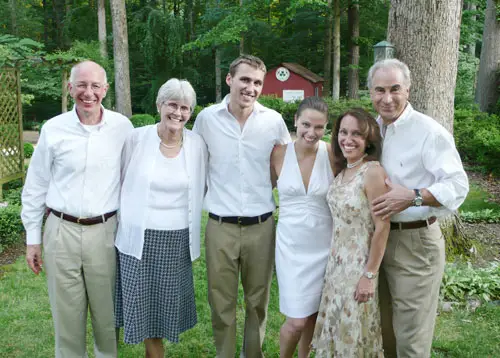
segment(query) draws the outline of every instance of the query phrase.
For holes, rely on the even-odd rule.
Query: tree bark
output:
[[[330,95],[331,82],[332,72],[332,41],[333,15],[332,0],[328,0],[328,10],[327,19],[325,27],[324,68],[323,70],[324,74],[324,78],[323,91],[322,93],[323,97],[329,97]]]
[[[17,0],[9,0],[10,13],[11,17],[11,30],[13,35],[17,37],[18,35],[17,16]]]
[[[215,89],[216,103],[220,103],[222,99],[221,94],[221,66],[220,51],[217,47],[214,51],[215,72]]]
[[[129,61],[128,37],[125,0],[110,0],[113,29],[113,43],[115,78],[116,111],[130,118],[132,114],[131,103],[130,82]]]
[[[340,0],[333,0],[334,12],[333,48],[333,58],[332,97],[334,101],[338,100],[340,96]]]
[[[476,48],[476,41],[472,41],[471,43],[466,44],[464,50],[470,55],[475,56]],[[465,1],[463,8],[464,10],[471,11],[476,11],[477,7],[476,3],[466,2]],[[478,16],[474,15],[472,17],[472,21],[476,21]]]
[[[349,42],[349,59],[348,82],[348,99],[359,99],[359,55],[360,57],[359,48],[359,4],[358,0],[349,0],[348,11]]]
[[[483,33],[483,40],[480,59],[478,79],[475,100],[478,103],[481,110],[491,112],[499,99],[499,83],[500,77],[498,73],[500,70],[500,22],[497,18],[497,11],[495,5],[495,0],[488,0],[485,16],[485,21]],[[497,5],[500,6],[500,0]]]
[[[452,133],[453,129],[454,107],[454,94],[457,74],[460,30],[462,7],[462,1],[423,0],[419,1],[403,0],[391,0],[391,6],[389,14],[388,40],[395,45],[397,52],[397,57],[408,65],[412,74],[412,84],[410,92],[410,101],[415,109],[428,115],[436,120]]]
[[[107,49],[107,38],[106,23],[106,19],[105,0],[98,0],[98,37],[100,45],[100,53],[102,58],[106,59],[108,58]]]
[[[68,106],[68,70],[63,68],[62,70],[61,83],[62,96],[61,97],[61,109],[62,113],[63,113],[67,112]]]

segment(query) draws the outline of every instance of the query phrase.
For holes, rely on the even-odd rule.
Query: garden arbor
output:
[[[21,93],[20,88],[20,77],[18,68],[4,67],[0,69],[0,162],[0,197],[1,197],[3,184],[12,180],[20,178],[24,179],[24,154],[22,124]]]

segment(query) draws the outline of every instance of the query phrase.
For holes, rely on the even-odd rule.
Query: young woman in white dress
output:
[[[297,138],[295,142],[275,147],[271,157],[271,171],[273,182],[278,188],[280,202],[279,217],[276,234],[276,269],[279,287],[280,311],[286,316],[286,320],[280,331],[280,357],[292,357],[298,345],[298,358],[309,356],[311,340],[321,297],[324,274],[330,246],[332,230],[332,219],[326,199],[328,188],[333,179],[333,157],[331,146],[321,140],[328,123],[328,105],[319,97],[310,97],[303,100],[299,106],[295,118]]]

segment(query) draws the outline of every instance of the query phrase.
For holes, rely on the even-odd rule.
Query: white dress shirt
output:
[[[123,152],[122,175],[122,186],[120,202],[119,223],[115,245],[120,252],[141,260],[144,242],[144,235],[149,218],[148,199],[152,179],[155,175],[155,163],[158,159],[157,153],[160,143],[156,124],[135,129],[127,140]],[[188,222],[190,246],[190,256],[193,261],[200,256],[200,236],[202,209],[206,178],[206,170],[207,154],[205,144],[200,136],[184,128],[183,135],[183,149],[188,178]],[[176,178],[176,173],[171,173],[172,177]],[[166,215],[163,220],[170,220]]]
[[[80,122],[74,106],[72,111],[64,113],[47,121],[42,128],[39,140],[31,160],[22,194],[22,209],[21,216],[26,232],[26,240],[28,245],[41,243],[42,220],[46,207],[77,217],[85,218],[98,216],[118,209],[119,204],[121,152],[126,138],[133,128],[131,123],[124,115],[104,109],[101,122],[91,128],[87,128]]]
[[[275,205],[272,194],[272,186],[270,176],[270,158],[272,150],[275,145],[289,143],[291,139],[282,116],[274,110],[267,108],[256,102],[253,111],[245,123],[242,130],[236,118],[228,111],[229,96],[226,96],[222,102],[211,106],[201,111],[197,117],[193,130],[201,135],[206,142],[209,155],[208,178],[208,190],[205,200],[205,209],[219,216],[256,216],[275,210]]]
[[[443,206],[439,208],[427,206],[416,207],[412,206],[391,218],[391,222],[407,222],[426,219],[433,216],[443,216],[458,209],[465,199],[469,189],[468,179],[462,165],[461,159],[456,149],[453,136],[435,120],[413,109],[409,102],[406,108],[398,119],[386,127],[384,136],[384,125],[380,116],[377,120],[379,124],[383,138],[383,148],[381,162],[392,183],[399,184],[409,189],[428,189],[436,199]]]

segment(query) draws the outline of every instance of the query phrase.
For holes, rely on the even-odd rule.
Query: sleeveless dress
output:
[[[328,188],[333,179],[333,175],[328,157],[327,146],[326,142],[319,142],[318,150],[313,167],[307,192],[304,186],[293,143],[287,145],[284,161],[277,185],[280,200],[279,215],[276,236],[276,270],[279,288],[280,311],[288,317],[297,318],[304,318],[318,311],[324,276],[332,234],[332,220],[326,199]]]
[[[364,180],[367,169],[380,163],[372,161],[362,164],[357,173],[346,182],[342,184],[343,172],[336,177],[328,192],[327,199],[332,213],[334,224],[332,245],[326,270],[323,292],[312,344],[316,351],[316,357],[338,357],[353,358],[384,357],[383,353],[378,294],[378,278],[373,279],[375,294],[373,299],[365,303],[359,303],[353,298],[359,280],[362,276],[369,254],[371,239],[374,229],[370,211],[370,205],[364,191]]]

